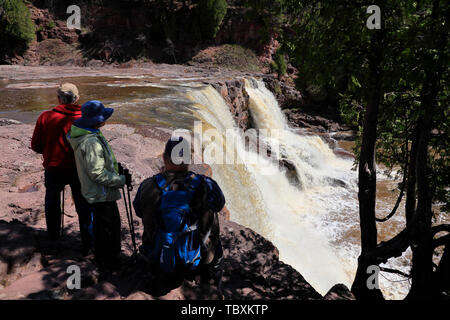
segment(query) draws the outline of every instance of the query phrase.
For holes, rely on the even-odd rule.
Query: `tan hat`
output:
[[[58,92],[70,92],[74,94],[77,98],[79,98],[79,94],[78,89],[74,84],[70,83],[63,83],[65,84],[61,84],[58,89]]]

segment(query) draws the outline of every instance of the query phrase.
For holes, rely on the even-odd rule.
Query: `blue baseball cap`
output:
[[[99,101],[95,100],[90,100],[82,105],[81,109],[82,117],[76,120],[74,123],[77,126],[85,128],[90,128],[94,127],[100,123],[104,122],[113,115],[114,109],[112,108],[105,108],[103,104]]]

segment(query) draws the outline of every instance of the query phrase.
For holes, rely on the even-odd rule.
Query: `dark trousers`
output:
[[[89,234],[89,226],[91,222],[91,207],[81,193],[81,187],[76,169],[67,169],[54,168],[45,170],[45,185],[46,189],[45,200],[45,212],[48,236],[52,239],[58,239],[61,232],[61,193],[66,185],[70,186],[75,207],[78,216],[83,250],[90,247],[91,243],[91,238]]]
[[[101,202],[92,204],[94,214],[93,225],[95,256],[96,260],[100,263],[104,263],[111,266],[117,262],[117,258],[121,250],[121,227],[120,214],[115,200],[111,202]]]
[[[223,247],[219,238],[216,248],[214,257],[212,261],[208,264],[200,264],[198,271],[197,271],[200,275],[203,282],[207,282],[211,279],[215,280],[220,288],[222,278],[223,268]]]

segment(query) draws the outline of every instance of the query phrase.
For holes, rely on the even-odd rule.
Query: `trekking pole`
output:
[[[135,236],[134,223],[132,209],[130,192],[131,192],[133,188],[131,184],[129,185],[127,184],[128,203],[129,209],[128,211],[127,209],[127,213],[129,216],[129,223],[131,236],[134,249],[134,253],[137,253],[137,249],[136,245]],[[124,172],[125,174],[129,174],[129,170],[125,168]]]
[[[62,208],[61,213],[61,231],[60,235],[62,238],[64,231],[64,220],[65,210],[64,206],[65,190],[65,186],[62,191],[62,195],[61,208]]]
[[[127,188],[128,194],[128,200],[130,216],[131,231],[132,235],[132,240],[135,254],[137,251],[135,236],[135,233],[133,215],[131,202],[130,191],[133,189],[129,187]]]
[[[129,224],[130,232],[134,249],[134,253],[136,253],[136,246],[134,236],[134,229],[132,223],[132,222],[130,219],[129,207],[127,203],[127,198],[126,196],[124,187],[120,188],[122,189],[123,198],[126,212],[128,224]]]
[[[129,215],[128,211],[128,207],[127,200],[125,192],[125,186],[124,186],[120,189],[122,189],[123,200],[124,202],[125,208],[128,224],[130,225]]]

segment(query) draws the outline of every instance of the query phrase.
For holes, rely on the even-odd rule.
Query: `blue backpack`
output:
[[[210,209],[214,212],[218,212],[222,210],[225,204],[225,198],[222,191],[221,190],[216,181],[211,178],[207,176],[202,175],[203,178],[206,183],[207,188],[208,192],[207,198]]]
[[[156,234],[154,246],[149,252],[151,260],[159,261],[160,269],[164,272],[171,272],[175,271],[175,267],[180,263],[188,270],[192,270],[199,266],[200,261],[201,241],[198,231],[196,218],[192,212],[190,207],[190,203],[197,188],[201,182],[201,178],[190,171],[184,181],[184,185],[179,188],[173,189],[173,185],[168,185],[166,180],[162,174],[155,175],[155,180],[162,192],[161,198],[160,209],[162,226],[159,229]]]

